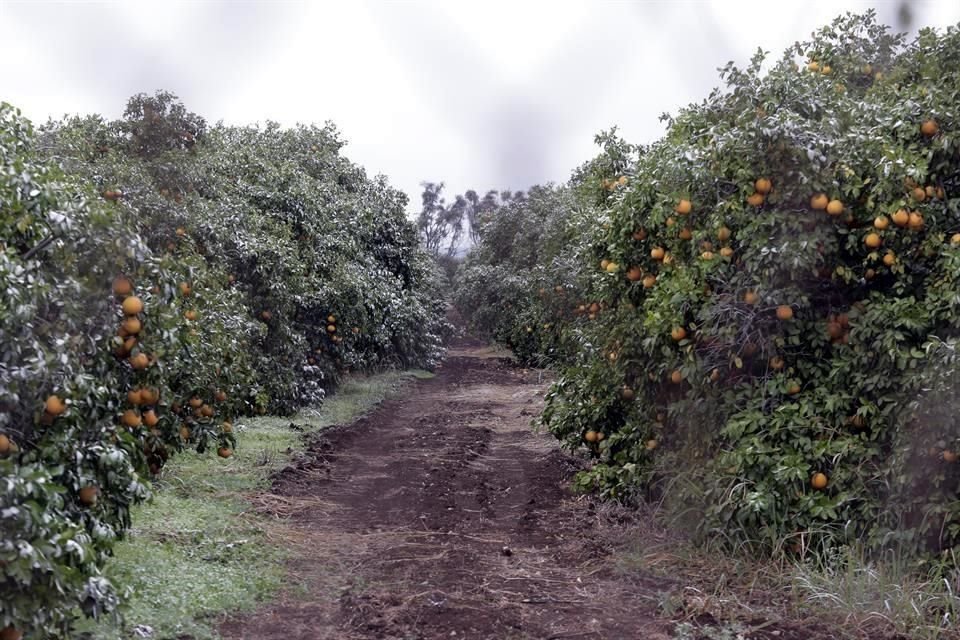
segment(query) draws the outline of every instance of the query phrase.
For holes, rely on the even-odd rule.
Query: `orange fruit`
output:
[[[769,365],[771,369],[779,371],[783,369],[785,365],[785,362],[783,358],[779,356],[773,356],[769,361]]]
[[[191,285],[185,282],[180,282],[179,287],[180,293],[184,296],[189,296],[192,291]]]
[[[223,432],[226,433],[232,433],[233,427],[232,428],[232,423],[226,421],[222,423],[221,427]]]
[[[835,339],[839,338],[843,335],[844,331],[842,325],[837,322],[827,322],[827,333],[830,338]]]
[[[756,207],[763,205],[765,198],[763,194],[756,192],[747,197],[747,204]]]
[[[759,300],[759,295],[752,290],[748,290],[744,295],[743,299],[745,303],[752,305],[756,304]]]
[[[710,376],[709,377],[712,382],[716,382],[720,379],[721,375],[721,374],[718,368],[714,368],[711,372]]]
[[[891,250],[884,255],[882,260],[884,265],[888,267],[892,267],[896,262],[896,254]]]
[[[215,394],[215,400],[218,402],[223,402],[227,400],[227,393],[222,390],[218,390]]]
[[[956,462],[958,459],[958,455],[956,452],[949,450],[944,450],[942,453],[942,457],[945,462],[952,463]]]
[[[21,631],[12,625],[10,625],[0,630],[0,640],[21,640],[23,635]]]
[[[130,428],[136,427],[141,425],[141,415],[136,411],[128,408],[121,416],[121,423]]]
[[[610,261],[606,259],[604,259],[600,261],[600,268],[605,271]]]
[[[8,454],[11,448],[11,442],[8,437],[4,434],[0,434],[0,456],[4,456]]]
[[[671,336],[674,341],[678,342],[686,338],[687,334],[685,327],[679,326],[672,329]]]
[[[675,225],[676,224],[676,220],[672,217],[668,217],[665,222],[667,227],[671,227]]]
[[[652,288],[656,283],[656,276],[652,275],[644,276],[642,283],[644,288]],[[960,236],[960,234],[956,235]]]
[[[609,273],[615,273],[619,268],[619,264],[615,262],[611,261],[607,264],[607,266],[605,270]]]
[[[264,321],[270,321],[272,317],[272,313],[268,310],[264,310],[260,313],[261,317]]]
[[[682,215],[686,215],[690,213],[692,209],[692,205],[690,201],[686,199],[681,199],[675,208],[676,213]]]
[[[642,278],[642,271],[639,266],[634,266],[627,270],[626,275],[627,279],[632,282],[636,282]]]
[[[938,123],[933,119],[929,119],[924,121],[921,125],[921,130],[922,134],[928,137],[932,137],[938,133],[939,129]]]
[[[765,195],[771,191],[772,187],[771,181],[767,178],[760,178],[755,181],[754,185],[756,192]]]
[[[776,310],[776,315],[778,319],[782,321],[786,321],[792,319],[794,315],[792,308],[788,305],[779,305]]]
[[[132,282],[126,276],[119,276],[113,280],[112,287],[113,293],[118,296],[123,297],[129,296],[133,290]]]
[[[670,374],[670,379],[674,384],[678,384],[682,383],[683,379],[683,373],[679,370],[675,370]]]
[[[871,280],[875,277],[876,273],[874,269],[867,269],[864,274],[865,279],[870,280]]]
[[[655,439],[650,439],[646,441],[645,446],[647,450],[651,451],[655,450],[658,446],[658,441]]]
[[[621,390],[621,396],[623,399],[628,401],[634,398],[635,394],[632,388],[625,386]]]
[[[132,316],[136,315],[142,312],[144,308],[142,300],[136,296],[129,296],[122,301],[122,310],[125,315]]]
[[[179,430],[179,436],[184,440],[189,440],[191,435],[191,431],[187,425],[182,425]]]
[[[722,242],[726,241],[730,238],[732,233],[730,229],[724,226],[718,229],[716,235],[718,239]]]
[[[681,229],[678,235],[679,239],[686,241],[690,240],[692,237],[692,232],[690,228],[686,227]]]
[[[909,213],[904,209],[900,209],[892,215],[893,222],[898,226],[903,227],[908,226],[909,220]]]
[[[811,485],[814,489],[821,490],[825,489],[828,484],[828,479],[827,475],[821,472],[816,472],[811,478]]]
[[[665,265],[669,265],[673,263],[674,259],[673,255],[669,253],[665,253],[662,262]]]
[[[838,216],[842,214],[844,210],[844,206],[841,200],[835,199],[828,202],[826,209],[827,213],[832,216]]]
[[[186,319],[189,321],[194,321],[197,319],[198,315],[196,311],[194,310],[189,310],[184,313],[185,320]]]
[[[924,220],[921,214],[917,212],[911,212],[909,215],[908,225],[910,229],[915,230],[919,230],[923,228],[924,224]]]
[[[647,239],[647,233],[645,229],[641,228],[633,232],[632,237],[634,240],[641,241]]]
[[[724,257],[732,257],[734,252],[732,248],[730,247],[722,247],[720,250],[720,255]]]
[[[885,216],[882,215],[875,218],[874,223],[874,227],[879,230],[884,230],[888,228],[889,224],[889,219]]]
[[[800,385],[794,381],[788,386],[787,390],[787,394],[791,395],[795,395],[800,393],[801,389]]]
[[[336,317],[332,314],[331,314],[327,316],[327,322],[331,324],[336,322]]]
[[[142,414],[142,420],[145,425],[149,427],[153,427],[157,425],[159,421],[159,418],[154,410],[149,410]]]
[[[960,233],[956,233],[952,235],[950,240],[951,244],[956,245],[960,245]]]
[[[650,254],[651,258],[658,261],[662,260],[665,254],[665,250],[660,247],[656,247],[651,250]]]
[[[811,208],[815,210],[823,210],[827,208],[829,201],[828,197],[823,193],[818,193],[811,198],[810,203]]]
[[[211,417],[215,414],[213,408],[206,404],[201,406],[200,411],[201,415],[205,417]]]
[[[142,391],[139,389],[133,389],[128,392],[127,398],[129,403],[136,406],[142,404],[144,404],[142,396]]]
[[[701,254],[701,258],[704,260],[711,260],[715,257],[714,256],[713,252],[709,251],[705,251]]]
[[[127,316],[122,323],[123,330],[129,335],[136,335],[142,330],[142,322],[135,316]]]
[[[588,430],[584,436],[584,440],[589,443],[595,443],[597,440],[597,432],[592,430]]]
[[[868,248],[875,249],[881,246],[882,240],[880,236],[876,233],[871,232],[864,237],[864,243]]]
[[[202,407],[204,403],[201,398],[194,396],[189,400],[189,404],[191,407],[196,409]]]
[[[923,202],[926,198],[926,193],[923,188],[918,186],[911,190],[911,197],[915,200],[919,202]]]
[[[45,411],[52,416],[58,416],[63,414],[66,410],[66,404],[61,398],[56,395],[49,395],[45,402]]]
[[[92,485],[88,485],[81,488],[78,493],[78,496],[81,503],[87,506],[91,506],[96,505],[98,493],[98,488]]]
[[[332,325],[327,325],[326,330],[330,333],[335,333],[336,331],[336,326],[331,324]]]

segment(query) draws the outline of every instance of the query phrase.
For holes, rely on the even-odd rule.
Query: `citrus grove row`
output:
[[[284,414],[320,401],[345,373],[387,366],[433,366],[447,328],[440,278],[405,215],[406,197],[339,155],[342,144],[333,127],[211,127],[167,93],[132,97],[120,121],[78,116],[35,128],[9,104],[0,107],[0,395],[0,638],[66,637],[78,612],[96,616],[116,608],[118,590],[100,575],[101,565],[130,524],[130,508],[149,496],[149,480],[173,454],[188,448],[229,459],[238,445],[233,422],[240,417],[269,411]]]
[[[652,145],[632,146],[611,132],[598,137],[603,153],[576,170],[567,185],[532,188],[528,198],[483,221],[481,241],[461,269],[455,297],[475,328],[510,345],[525,360],[559,369],[541,422],[568,447],[589,452],[595,461],[577,480],[580,486],[620,500],[656,499],[676,522],[733,547],[806,557],[854,545],[875,552],[892,549],[936,567],[954,563],[949,553],[960,541],[960,436],[957,355],[960,311],[960,31],[922,31],[912,42],[891,33],[870,14],[843,16],[772,63],[761,51],[744,70],[731,64],[720,70],[725,86],[667,120],[666,135]]]

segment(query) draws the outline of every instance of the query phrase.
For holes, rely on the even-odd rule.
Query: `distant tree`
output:
[[[455,254],[463,231],[463,220],[467,206],[467,201],[459,195],[453,205],[448,206],[442,194],[444,183],[423,182],[422,209],[417,221],[417,227],[426,250],[434,257],[451,256]]]
[[[435,183],[423,182],[424,191],[422,195],[423,208],[418,219],[418,226],[425,245],[429,252],[436,257],[443,255],[452,256],[456,254],[466,226],[468,240],[471,247],[477,245],[481,238],[484,219],[508,204],[522,201],[527,197],[523,191],[498,190],[488,190],[481,199],[477,191],[470,189],[463,194],[456,196],[453,203],[448,206],[442,195],[444,183]]]

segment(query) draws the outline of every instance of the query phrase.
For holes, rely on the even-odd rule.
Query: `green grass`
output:
[[[433,376],[425,371],[391,372],[349,380],[317,410],[306,410],[293,417],[268,416],[236,421],[238,446],[233,457],[223,461],[210,452],[202,456],[189,451],[173,459],[154,486],[154,499],[133,511],[133,527],[126,540],[117,545],[115,557],[105,566],[105,574],[126,594],[122,611],[125,620],[122,625],[113,620],[82,621],[77,631],[97,640],[117,640],[131,637],[131,631],[139,625],[151,627],[155,640],[191,636],[199,640],[217,638],[216,621],[225,613],[252,609],[285,585],[285,550],[268,539],[270,522],[253,512],[245,496],[270,486],[271,475],[287,464],[291,454],[304,448],[302,434],[353,421],[402,388],[409,381]],[[302,431],[289,428],[294,422]]]

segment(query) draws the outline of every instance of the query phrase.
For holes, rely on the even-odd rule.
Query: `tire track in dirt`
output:
[[[220,629],[225,638],[344,639],[421,639],[668,638],[669,623],[655,616],[659,591],[669,589],[667,581],[640,577],[631,581],[614,572],[608,550],[591,542],[593,522],[584,500],[571,496],[567,488],[578,463],[558,450],[553,438],[531,431],[530,420],[540,412],[545,385],[538,372],[518,369],[502,359],[485,357],[481,345],[465,345],[451,351],[435,378],[421,382],[352,425],[330,429],[311,444],[306,456],[279,474],[269,495],[258,497],[269,513],[285,520],[283,542],[296,550],[289,567],[295,582],[306,586],[306,595],[291,590],[274,603],[248,616],[227,620]]]

